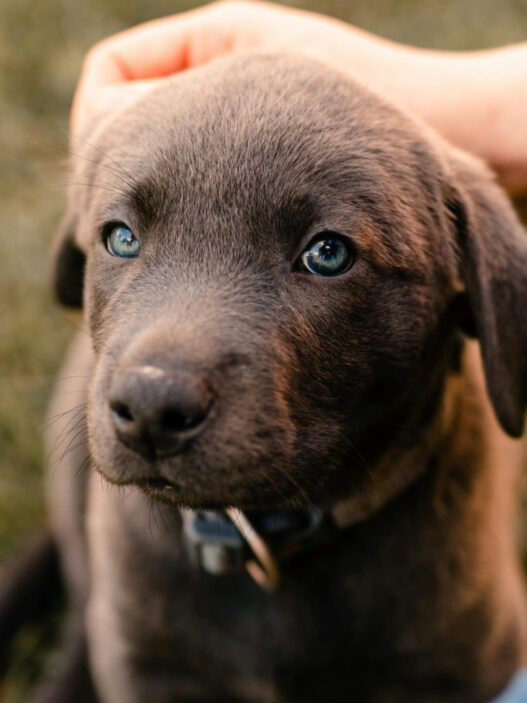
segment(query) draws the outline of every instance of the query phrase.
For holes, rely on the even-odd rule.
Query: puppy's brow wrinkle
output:
[[[95,165],[95,169],[92,169],[92,176],[89,183],[85,183],[86,187],[91,187],[94,185],[97,174],[97,169],[100,167],[108,169],[111,175],[115,175],[124,186],[130,186],[134,183],[125,178],[122,173],[119,173],[118,171],[107,164],[90,158],[82,153],[77,153],[70,151],[69,154],[91,164]]]
[[[70,147],[67,149],[56,145],[48,144],[46,146],[67,156],[68,158],[70,169],[72,168],[73,157],[76,159],[80,159],[85,162],[92,164],[96,167],[102,166],[108,168],[114,175],[123,176],[118,171],[107,165],[101,163],[98,159],[94,159],[81,152],[76,152]],[[91,185],[91,182],[86,185]]]
[[[84,154],[74,154],[70,146],[69,153],[76,156],[79,156],[84,159],[91,162],[97,166],[101,166],[108,169],[130,185],[134,185],[134,180],[131,174],[118,162],[106,152],[95,144],[82,137],[75,135],[69,130],[61,130],[66,133],[70,139],[81,142],[93,150],[97,154],[104,159],[108,159],[114,167],[104,163],[101,159],[91,159]]]
[[[130,206],[138,215],[146,225],[150,224],[167,218],[169,204],[177,193],[169,191],[167,181],[172,180],[167,178],[161,183],[153,178],[144,177],[140,182],[135,182],[132,188],[127,194],[128,201]]]

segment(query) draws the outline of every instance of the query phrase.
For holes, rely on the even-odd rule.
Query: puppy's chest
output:
[[[361,550],[350,548],[347,538],[285,564],[281,589],[271,595],[261,590],[246,573],[228,576],[212,576],[199,571],[189,562],[181,541],[181,527],[176,520],[172,526],[140,509],[141,499],[133,498],[104,511],[108,524],[97,523],[102,539],[92,530],[90,537],[95,574],[92,600],[112,613],[105,630],[95,637],[119,639],[129,653],[128,666],[142,670],[163,668],[177,691],[178,677],[191,677],[206,686],[225,687],[227,699],[262,703],[342,701],[343,692],[357,693],[359,687],[369,690],[373,682],[378,689],[386,662],[396,656],[394,649],[396,622],[410,617],[389,597],[390,587],[365,588],[366,573],[360,556]],[[133,514],[133,530],[127,519]],[[112,489],[104,495],[111,500]]]
[[[110,596],[129,641],[136,641],[142,651],[149,652],[148,642],[164,643],[167,649],[189,650],[193,655],[223,660],[222,667],[246,669],[249,659],[255,669],[265,669],[269,662],[279,668],[281,661],[301,663],[304,658],[308,662],[316,652],[334,662],[341,644],[345,642],[348,649],[354,629],[351,600],[337,574],[328,573],[328,563],[321,570],[313,563],[320,555],[308,555],[284,567],[283,583],[275,593],[270,594],[260,588],[245,571],[220,576],[208,574],[192,563],[182,543],[181,531],[175,529],[171,537],[171,551],[167,551],[166,542],[160,551],[134,543],[109,560],[113,565],[104,576],[107,583],[105,596]]]
[[[477,655],[472,644],[487,631],[479,625],[460,639],[435,612],[441,609],[439,591],[444,591],[431,564],[419,563],[419,569],[410,575],[398,541],[387,539],[391,532],[379,520],[374,541],[366,526],[353,529],[319,551],[304,554],[284,566],[282,587],[273,595],[266,594],[244,573],[228,576],[213,576],[200,572],[190,562],[181,542],[181,524],[177,512],[157,516],[141,492],[125,496],[115,488],[101,487],[100,481],[94,479],[90,496],[88,527],[92,583],[89,614],[97,611],[105,613],[104,627],[90,627],[92,651],[105,651],[113,639],[116,650],[128,652],[122,667],[162,673],[176,693],[181,677],[195,681],[206,690],[224,690],[226,700],[260,703],[318,703],[322,700],[342,702],[344,693],[357,703],[383,701],[412,703],[411,691],[425,681],[447,679],[463,688],[472,686],[472,671]],[[395,688],[403,692],[383,698],[384,692]],[[436,603],[436,611],[431,612],[429,603]],[[440,697],[429,701],[456,700]]]
[[[147,669],[149,660],[158,667],[160,661],[165,662],[166,670],[174,680],[176,691],[178,676],[190,676],[224,691],[230,701],[239,700],[263,703],[281,703],[297,701],[320,703],[321,699],[341,701],[340,695],[353,684],[352,663],[357,652],[352,642],[348,615],[332,597],[330,588],[300,589],[291,585],[274,595],[264,593],[244,575],[229,577],[216,577],[177,568],[170,578],[157,574],[153,588],[163,587],[163,597],[150,604],[148,617],[143,605],[152,596],[139,587],[135,594],[137,607],[130,608],[131,602],[119,612],[119,629],[127,644],[135,652],[132,665]],[[335,699],[331,698],[328,680],[335,686]],[[322,692],[320,681],[325,681]]]

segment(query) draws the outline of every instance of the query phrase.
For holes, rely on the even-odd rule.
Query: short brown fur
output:
[[[354,700],[358,703],[484,703],[497,694],[527,658],[526,613],[516,540],[516,497],[521,460],[521,446],[505,434],[520,436],[527,393],[527,242],[511,206],[483,165],[443,144],[434,134],[344,77],[305,59],[265,56],[221,62],[179,77],[89,135],[93,150],[73,164],[85,186],[73,186],[55,274],[56,289],[65,303],[85,306],[93,353],[82,341],[84,361],[76,350],[64,375],[87,374],[89,454],[65,459],[50,473],[53,514],[81,626],[86,629],[94,682],[103,703],[214,701],[280,703]],[[316,505],[328,510],[343,497],[355,523],[324,548],[298,556],[284,566],[283,586],[275,596],[264,594],[244,575],[216,577],[196,573],[183,552],[177,506],[259,509]],[[216,399],[207,426],[183,454],[148,461],[117,440],[107,404],[114,379],[144,365],[203,378]],[[298,270],[298,255],[318,231],[337,231],[354,243],[357,261],[347,273],[330,280]],[[111,221],[123,221],[141,236],[141,255],[130,263],[108,255],[100,231]],[[169,503],[159,502],[148,481],[160,476],[177,486]],[[110,483],[101,484],[98,474],[72,478],[84,456]],[[72,381],[59,386],[61,411]],[[78,285],[85,265],[84,290]]]

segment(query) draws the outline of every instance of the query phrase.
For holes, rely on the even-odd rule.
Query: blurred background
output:
[[[48,291],[47,278],[49,244],[65,203],[68,110],[84,52],[98,39],[134,24],[199,5],[186,0],[83,0],[0,0],[0,565],[45,521],[42,484],[43,451],[42,440],[46,405],[65,346],[80,322],[78,318],[57,308]],[[527,29],[527,0],[370,0],[309,0],[285,3],[330,14],[392,39],[420,46],[459,50],[485,48],[525,40]],[[24,690],[39,671],[40,662],[34,655],[37,634],[27,633],[18,646],[14,662],[0,691],[0,699],[5,703],[17,703],[24,699]]]

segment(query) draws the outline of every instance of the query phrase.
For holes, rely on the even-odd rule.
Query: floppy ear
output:
[[[455,220],[461,261],[461,273],[471,314],[470,326],[479,339],[488,391],[497,416],[504,429],[512,436],[521,436],[523,429],[525,407],[527,403],[527,237],[507,197],[484,166],[467,156],[457,155],[454,164],[454,182],[447,204]]]
[[[77,217],[68,213],[62,219],[52,249],[52,267],[51,278],[52,288],[58,300],[65,306],[81,308],[83,301],[83,292],[85,257],[84,253],[77,246],[75,240],[75,232],[77,224]]]

